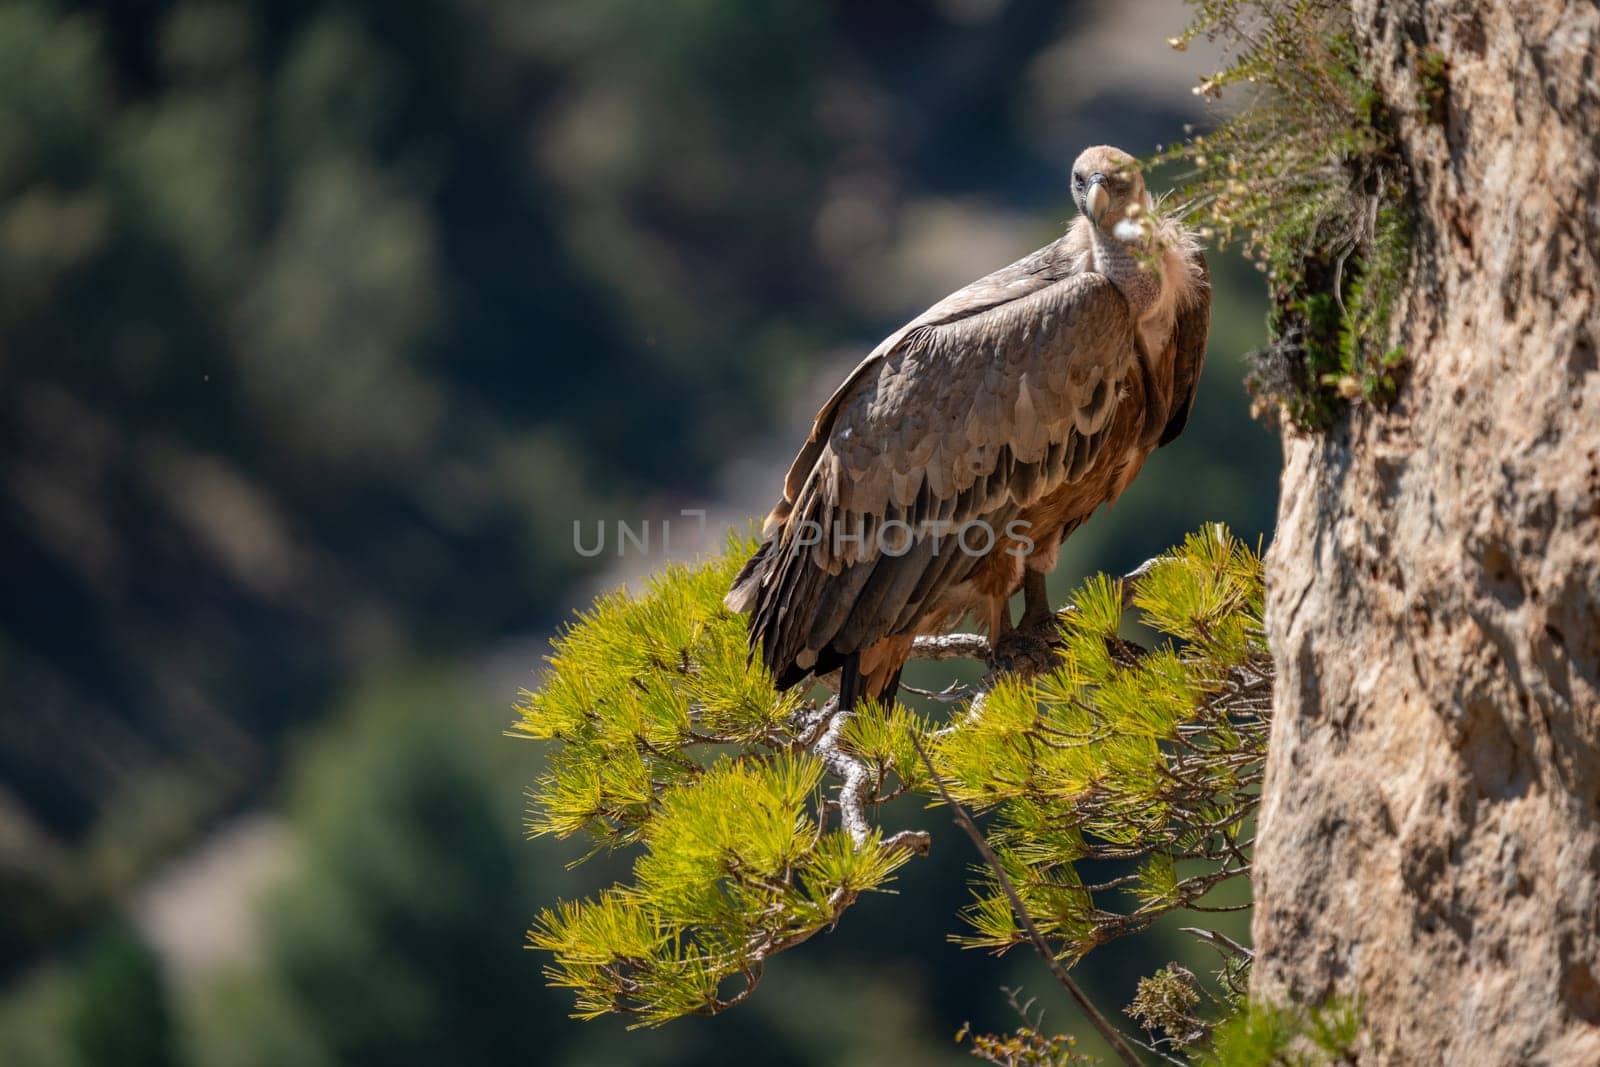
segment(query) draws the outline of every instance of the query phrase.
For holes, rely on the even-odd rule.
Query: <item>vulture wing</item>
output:
[[[1176,439],[1184,429],[1193,405],[1204,366],[1210,317],[1209,269],[1204,253],[1197,248],[1189,255],[1193,273],[1199,284],[1197,297],[1178,310],[1175,327],[1176,359],[1174,365],[1174,384],[1172,405],[1168,421],[1159,440],[1159,445],[1164,446]]]
[[[959,549],[952,533],[969,522],[984,521],[997,537],[1022,508],[1090,469],[1106,435],[1123,379],[1135,365],[1137,340],[1127,304],[1114,285],[1101,275],[1056,269],[1038,253],[951,296],[885,341],[851,375],[823,408],[786,481],[785,495],[769,520],[768,539],[737,580],[727,602],[736,610],[754,609],[750,635],[782,686],[834,668],[846,655],[911,629],[948,587],[968,578],[981,559]]]

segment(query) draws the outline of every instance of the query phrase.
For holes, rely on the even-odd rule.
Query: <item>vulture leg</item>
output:
[[[1052,669],[1055,661],[1055,616],[1049,605],[1044,572],[1025,567],[1023,574],[1024,611],[1018,626],[1008,628],[993,641],[992,663],[997,670],[1032,675]]]
[[[1054,613],[1049,602],[1046,578],[1046,574],[1042,571],[1027,567],[1023,572],[1022,590],[1024,597],[1024,610],[1018,629],[1048,633],[1046,629],[1053,621]]]

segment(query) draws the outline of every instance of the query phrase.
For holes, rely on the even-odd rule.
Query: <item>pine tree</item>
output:
[[[997,675],[937,694],[949,717],[867,703],[848,713],[797,688],[782,694],[747,652],[745,619],[726,610],[721,599],[752,543],[732,536],[723,555],[696,567],[668,566],[638,595],[608,593],[557,638],[539,689],[524,695],[514,733],[548,743],[548,768],[531,790],[533,834],[586,835],[597,850],[626,850],[634,856],[632,877],[586,900],[560,902],[537,917],[529,941],[550,954],[549,979],[574,991],[580,1017],[622,1012],[652,1026],[689,1013],[718,1013],[752,994],[770,957],[833,925],[862,893],[880,890],[929,843],[927,830],[882,834],[877,817],[884,805],[904,797],[948,806],[977,829],[984,856],[961,942],[995,951],[1031,943],[1060,968],[1181,908],[1203,914],[1217,886],[1248,876],[1252,818],[1264,754],[1273,669],[1263,634],[1262,561],[1224,528],[1213,525],[1125,580],[1097,577],[1083,584],[1062,614],[1054,667],[1037,676]],[[1223,953],[1215,1001],[1232,1011],[1249,953],[1220,935],[1198,931]],[[924,658],[983,657],[987,645],[973,634],[920,640]],[[1154,640],[1146,646],[1122,636],[1129,606]]]

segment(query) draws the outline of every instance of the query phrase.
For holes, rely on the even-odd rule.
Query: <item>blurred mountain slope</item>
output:
[[[818,388],[898,322],[950,288],[1054,236],[1070,211],[1062,176],[1083,142],[1110,136],[1137,153],[1175,136],[1194,102],[1165,92],[1180,65],[1160,44],[1182,21],[1181,4],[1123,8],[1032,0],[872,4],[468,0],[192,0],[134,3],[3,0],[0,12],[0,603],[0,978],[64,947],[70,934],[226,813],[273,799],[297,751],[285,740],[317,726],[346,680],[384,663],[465,656],[510,634],[543,633],[572,607],[574,582],[600,573],[572,549],[573,520],[653,518],[724,496],[757,511],[771,478],[723,476],[752,452],[783,463]],[[1276,452],[1244,422],[1232,363],[1261,319],[1255,307],[1222,316],[1196,424],[1113,513],[1085,530],[1083,561],[1139,560],[1206,517],[1261,531],[1271,511]],[[1117,41],[1116,64],[1082,41]]]

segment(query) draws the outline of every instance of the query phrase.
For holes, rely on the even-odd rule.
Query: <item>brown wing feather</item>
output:
[[[1132,328],[1122,295],[1099,274],[1079,275],[957,322],[912,331],[837,402],[828,437],[796,498],[818,493],[826,502],[821,541],[812,548],[818,564],[831,568],[860,559],[875,546],[849,537],[891,518],[914,525],[940,517],[959,524],[995,509],[1008,497],[1023,504],[1066,476],[1063,464],[1046,465],[1053,446],[1077,448],[1076,439],[1090,440],[1108,421],[1115,389],[1133,362]]]
[[[784,495],[768,518],[768,530],[788,516],[829,438],[839,407],[865,377],[877,372],[887,356],[899,348],[908,336],[921,328],[950,324],[1047,287],[1082,269],[1089,251],[1084,233],[1075,230],[1057,241],[950,294],[884,340],[850,372],[818,412],[809,435],[785,477]],[[919,454],[917,460],[924,463],[929,457]]]
[[[1208,339],[1210,312],[1209,267],[1203,252],[1197,249],[1189,256],[1201,284],[1190,303],[1178,309],[1175,325],[1176,358],[1174,365],[1172,403],[1167,423],[1159,440],[1159,446],[1165,446],[1177,438],[1185,427],[1194,403],[1203,369]]]
[[[999,532],[1022,508],[1089,467],[1134,358],[1133,325],[1121,294],[1101,275],[1042,271],[1016,276],[1025,261],[946,300],[896,335],[853,371],[819,414],[813,433],[792,469],[758,566],[748,567],[728,599],[734,608],[754,608],[750,636],[783,685],[833,668],[844,656],[912,628],[945,590],[969,577],[980,560],[959,551],[947,533],[935,552],[931,523],[947,522],[946,532],[977,519]],[[904,552],[883,551],[879,529],[895,548],[908,541]]]

